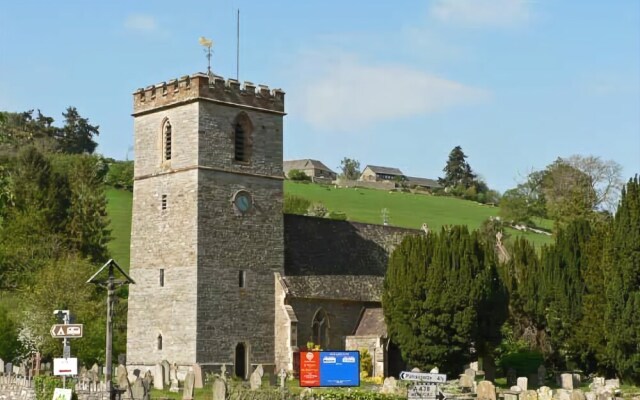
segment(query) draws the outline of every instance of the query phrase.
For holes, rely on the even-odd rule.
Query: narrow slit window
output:
[[[238,272],[238,280],[239,288],[245,288],[246,286],[246,271],[242,270]]]
[[[244,129],[240,123],[237,123],[235,129],[235,161],[245,161],[246,154],[245,151],[245,133]]]
[[[162,350],[162,335],[158,335],[157,340],[157,350]]]
[[[163,137],[164,147],[163,152],[164,160],[167,161],[171,160],[172,156],[172,126],[168,120],[163,127]]]
[[[160,269],[159,272],[159,283],[160,287],[164,287],[164,277],[165,279],[164,273],[164,269]]]
[[[234,125],[234,160],[240,162],[249,162],[251,157],[251,145],[252,141],[251,137],[253,129],[251,121],[246,113],[242,112],[236,117]]]
[[[166,210],[167,208],[167,195],[165,194],[163,194],[161,198],[161,208],[162,210]]]

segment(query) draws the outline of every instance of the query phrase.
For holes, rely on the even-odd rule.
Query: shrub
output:
[[[311,181],[311,179],[305,172],[295,169],[291,169],[288,174],[288,178],[293,181]]]
[[[35,377],[34,382],[34,387],[36,396],[36,400],[49,400],[53,398],[54,390],[56,388],[62,388],[62,381],[59,377],[53,376],[41,376],[43,375]]]
[[[331,211],[327,216],[327,218],[335,220],[339,220],[344,221],[348,219],[346,213],[342,212],[335,211]]]
[[[323,218],[328,216],[329,212],[327,208],[322,203],[318,202],[313,204],[309,207],[307,211],[307,215],[312,216],[320,217]]]
[[[288,194],[285,194],[284,199],[283,213],[305,215],[308,209],[311,205],[310,201],[302,197],[297,196]]]
[[[365,348],[360,350],[360,362],[361,372],[367,374],[363,377],[371,376],[373,373],[373,366],[371,354],[369,353],[368,349]]]

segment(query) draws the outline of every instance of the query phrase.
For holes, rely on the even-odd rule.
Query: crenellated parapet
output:
[[[227,79],[214,75],[210,78],[207,74],[198,73],[190,76],[186,76],[139,89],[133,93],[134,101],[134,115],[147,112],[154,109],[197,100],[202,100],[280,113],[284,113],[284,102],[285,92],[279,89],[271,89],[264,85],[256,85],[251,82],[245,81],[243,85],[237,80],[231,78]]]

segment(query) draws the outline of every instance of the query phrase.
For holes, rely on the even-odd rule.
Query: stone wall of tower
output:
[[[275,353],[274,347],[275,297],[274,272],[282,273],[284,262],[282,160],[282,115],[254,110],[242,109],[211,103],[200,103],[200,159],[198,207],[198,320],[197,361],[203,365],[224,363],[233,364],[235,348],[238,343],[245,343],[249,350],[249,363],[274,365]],[[246,113],[253,125],[251,161],[246,164],[233,161],[234,147],[234,121],[240,112]],[[243,215],[233,207],[232,197],[239,190],[247,190],[253,198],[253,210]],[[246,271],[246,288],[239,288],[239,271]]]
[[[131,264],[130,273],[136,283],[129,288],[127,349],[128,363],[139,365],[152,365],[164,359],[184,365],[192,364],[196,360],[197,292],[197,210],[198,192],[197,181],[198,171],[194,168],[197,164],[198,128],[198,106],[193,103],[136,116],[134,123],[136,157],[134,179],[131,244]],[[173,130],[173,155],[171,163],[162,163],[162,124],[166,117],[171,122]],[[160,285],[160,269],[164,270],[164,286]],[[162,349],[158,348],[158,336],[162,336]],[[162,206],[163,194],[166,200],[166,210]]]

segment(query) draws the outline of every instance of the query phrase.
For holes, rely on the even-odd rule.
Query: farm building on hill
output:
[[[361,181],[392,181],[399,177],[404,177],[402,171],[397,168],[385,167],[379,166],[367,165],[364,169],[359,179]]]
[[[337,175],[336,173],[320,161],[311,159],[304,159],[298,160],[283,161],[283,168],[285,176],[288,177],[290,170],[298,170],[304,172],[308,176],[312,178],[322,178],[334,180],[336,179]]]

